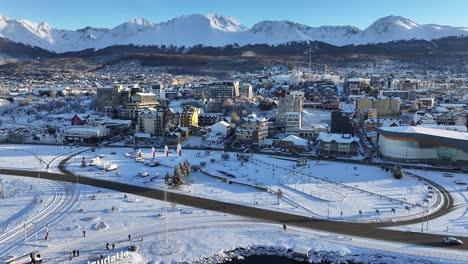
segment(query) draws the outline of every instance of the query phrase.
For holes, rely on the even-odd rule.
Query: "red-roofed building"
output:
[[[69,121],[71,121],[71,125],[82,125],[86,124],[86,120],[84,117],[83,119],[79,117],[79,116],[75,114],[73,118]]]

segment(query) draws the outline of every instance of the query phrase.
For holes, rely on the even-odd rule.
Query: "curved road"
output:
[[[444,236],[433,234],[382,229],[384,227],[395,225],[419,223],[419,220],[410,220],[398,223],[387,223],[383,224],[375,223],[364,223],[338,222],[322,220],[281,212],[235,204],[192,196],[179,193],[169,193],[167,195],[168,202],[172,202],[192,207],[195,207],[213,211],[226,212],[236,215],[260,219],[271,222],[284,223],[300,227],[341,234],[400,243],[439,247],[443,246],[440,242]],[[152,189],[118,182],[114,182],[105,180],[80,176],[80,183],[106,189],[133,194],[153,199],[164,200],[164,192],[160,190]],[[59,166],[63,173],[40,172],[40,177],[46,179],[69,182],[76,182],[76,176],[63,169],[69,158],[63,160]],[[37,177],[38,172],[21,170],[7,169],[0,169],[0,173],[3,174],[33,177]],[[468,244],[455,248],[462,250],[468,250]],[[433,215],[428,217],[431,219],[440,215]],[[442,212],[448,209],[443,207]]]

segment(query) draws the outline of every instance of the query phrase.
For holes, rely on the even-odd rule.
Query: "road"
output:
[[[24,241],[26,233],[25,229],[27,229],[27,238],[30,242],[34,240],[34,234],[30,230],[36,230],[40,237],[43,238],[45,226],[48,224],[52,224],[56,222],[74,206],[77,200],[79,195],[74,186],[68,183],[47,181],[42,187],[48,186],[44,191],[50,192],[51,196],[50,200],[45,202],[42,208],[26,220],[18,225],[6,229],[5,232],[0,235],[0,256],[4,256],[12,251],[16,246]]]
[[[444,236],[433,234],[382,229],[383,227],[394,226],[402,224],[409,224],[420,223],[419,219],[412,220],[396,223],[362,223],[340,222],[321,220],[287,213],[235,204],[177,193],[168,193],[167,198],[168,202],[173,202],[179,204],[213,211],[226,212],[230,214],[259,219],[267,222],[278,223],[285,223],[289,225],[316,230],[385,241],[418,245],[437,247],[444,247],[440,242]],[[118,182],[80,176],[80,183],[105,189],[109,189],[125,193],[130,193],[136,195],[153,199],[164,200],[164,192],[162,191]],[[40,177],[46,179],[68,182],[76,182],[76,176],[65,171],[65,173],[40,172]],[[0,174],[14,175],[32,177],[37,177],[37,172],[11,169],[0,169]],[[429,216],[429,219],[439,216],[450,210],[450,207],[444,206],[438,215]],[[63,172],[67,159],[62,161],[60,167]],[[462,250],[468,250],[468,244],[456,248]]]

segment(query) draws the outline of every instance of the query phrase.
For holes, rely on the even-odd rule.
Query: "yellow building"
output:
[[[397,99],[386,97],[371,98],[367,97],[362,97],[357,102],[357,110],[360,112],[366,111],[371,112],[375,114],[374,110],[370,110],[373,108],[375,109],[377,116],[373,116],[373,118],[392,117],[396,117],[400,115],[400,101]]]

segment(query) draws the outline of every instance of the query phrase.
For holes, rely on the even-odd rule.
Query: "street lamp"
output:
[[[37,248],[37,224],[38,223],[34,222],[35,232],[35,236],[36,246]]]
[[[422,209],[422,213],[421,222],[422,220],[421,225],[421,232],[423,232],[424,226],[424,213],[425,211],[423,206]]]

